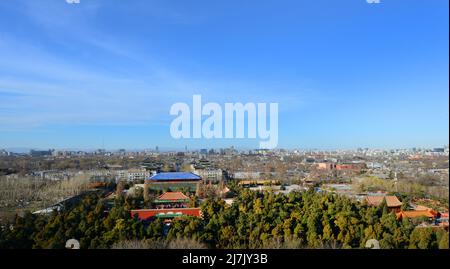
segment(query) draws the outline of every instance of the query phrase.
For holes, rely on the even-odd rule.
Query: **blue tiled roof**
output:
[[[189,172],[163,172],[154,175],[149,178],[149,180],[162,180],[160,181],[169,180],[193,180],[193,181],[197,180],[201,180],[201,177],[193,173]]]

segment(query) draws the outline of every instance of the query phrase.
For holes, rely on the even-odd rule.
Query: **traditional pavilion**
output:
[[[133,217],[137,216],[141,220],[146,221],[150,221],[158,218],[163,219],[165,223],[170,223],[173,218],[184,216],[202,217],[200,208],[189,208],[190,198],[181,192],[166,192],[156,198],[153,202],[155,208],[151,209],[141,209],[131,210],[131,216]]]
[[[436,219],[439,215],[439,213],[431,209],[427,209],[429,210],[415,210],[401,211],[397,213],[396,214],[397,219],[402,220],[400,219],[409,218],[417,218],[424,217],[429,219],[432,220]]]
[[[154,203],[156,209],[173,208],[186,208],[189,206],[190,198],[181,192],[165,192],[165,193],[156,198],[153,202],[153,205]]]
[[[402,204],[402,202],[400,202],[396,196],[380,195],[375,195],[371,196],[367,196],[365,200],[366,200],[367,204],[373,206],[378,206],[382,204],[385,199],[389,211],[394,212],[400,212]]]

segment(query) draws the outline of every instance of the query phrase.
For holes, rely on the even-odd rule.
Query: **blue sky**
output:
[[[232,145],[245,148],[257,148],[259,139],[208,140],[204,139],[174,140],[170,135],[170,106],[176,102],[192,103],[192,94],[201,94],[204,102],[279,102],[279,148],[367,148],[434,147],[449,143],[448,0],[381,0],[381,4],[367,4],[365,0],[255,1],[219,1],[81,0],[80,4],[69,5],[63,0],[13,0],[0,2],[0,148],[22,147],[35,148],[129,148],[183,148],[224,147]]]

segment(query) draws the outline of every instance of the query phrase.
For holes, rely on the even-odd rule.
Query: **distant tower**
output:
[[[155,149],[157,153],[158,151],[159,153],[159,147],[157,145]]]
[[[185,145],[185,152],[189,151],[188,150],[187,145]]]
[[[397,183],[398,183],[397,172],[394,172],[394,181],[395,191],[398,192],[398,188]]]

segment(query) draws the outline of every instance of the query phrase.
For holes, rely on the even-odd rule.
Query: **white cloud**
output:
[[[119,124],[123,125],[158,124],[169,123],[170,117],[168,112],[172,103],[181,101],[189,102],[194,94],[201,93],[207,101],[222,102],[280,102],[280,112],[287,109],[297,108],[309,93],[299,88],[298,94],[281,97],[280,92],[291,86],[290,83],[270,82],[261,79],[257,84],[253,81],[238,81],[225,78],[202,78],[189,76],[189,72],[181,74],[155,61],[148,53],[144,53],[136,46],[127,44],[97,30],[89,20],[100,9],[98,2],[80,5],[82,11],[67,9],[66,4],[52,6],[48,2],[26,1],[26,13],[36,26],[41,26],[43,39],[49,37],[51,45],[45,44],[33,43],[34,40],[0,32],[0,97],[4,93],[16,93],[0,98],[0,129],[23,128],[32,128],[56,124]],[[107,62],[97,61],[96,48],[108,53]],[[83,62],[78,59],[85,51],[91,54],[92,61]],[[75,47],[79,49],[81,45],[86,45],[74,55],[64,54]],[[52,50],[56,47],[65,51],[59,54]],[[77,44],[71,44],[69,40],[76,40]]]

